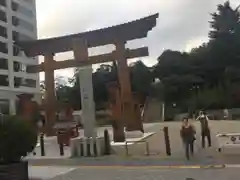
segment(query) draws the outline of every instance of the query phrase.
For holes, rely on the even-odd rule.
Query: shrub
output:
[[[22,158],[26,156],[28,152],[32,152],[37,142],[37,133],[36,128],[35,128],[30,124],[16,116],[2,116],[4,117],[0,117],[0,164],[7,164],[20,162]]]

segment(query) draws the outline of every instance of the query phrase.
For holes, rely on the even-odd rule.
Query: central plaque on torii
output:
[[[140,119],[136,118],[134,111],[134,106],[131,89],[129,69],[127,63],[127,59],[148,56],[148,48],[144,47],[135,49],[126,49],[125,45],[127,41],[136,39],[145,38],[150,30],[156,26],[156,20],[158,17],[158,13],[150,16],[127,23],[102,29],[82,33],[59,37],[32,41],[18,42],[16,45],[22,49],[28,57],[34,57],[40,55],[44,55],[44,62],[38,65],[32,65],[27,67],[27,73],[45,72],[45,83],[46,89],[45,106],[47,125],[46,133],[50,135],[52,132],[52,128],[56,120],[56,103],[54,81],[54,70],[73,67],[77,67],[100,63],[116,61],[118,72],[118,80],[120,87],[121,110],[118,125],[121,128],[122,136],[124,136],[123,128],[126,127],[127,131],[142,130],[142,123]],[[113,52],[95,56],[88,56],[88,48],[106,45],[113,44],[116,48]],[[54,53],[68,52],[66,51],[74,51],[74,59],[62,61],[54,61]]]

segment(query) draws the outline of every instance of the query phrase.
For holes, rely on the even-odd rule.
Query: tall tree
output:
[[[151,83],[152,83],[154,79],[151,70],[141,61],[137,61],[130,67],[131,81],[132,91],[137,92],[144,100],[149,93],[151,87]]]
[[[217,12],[211,14],[212,16],[212,21],[210,21],[211,26],[212,30],[209,33],[209,37],[212,39],[219,39],[223,38],[227,36],[231,36],[236,33],[236,30],[238,26],[239,22],[240,15],[238,9],[239,8],[232,8],[229,1],[227,1],[222,5],[218,5],[217,10]]]

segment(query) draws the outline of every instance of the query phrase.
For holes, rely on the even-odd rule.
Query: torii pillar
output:
[[[121,118],[127,131],[143,130],[143,126],[141,120],[137,118],[135,108],[135,102],[134,102],[131,89],[130,76],[129,68],[127,64],[127,59],[125,53],[126,53],[125,44],[126,42],[120,40],[115,42],[116,52],[115,56],[117,60],[117,64],[118,78],[120,86],[121,107],[122,112],[122,116]]]
[[[44,57],[44,64],[43,62],[45,73],[45,89],[46,87],[45,96],[45,104],[44,104],[46,120],[47,120],[46,127],[45,131],[47,136],[51,136],[55,135],[54,129],[53,128],[54,124],[56,121],[56,99],[55,92],[54,73],[54,65],[55,63],[54,58],[54,54],[46,54]]]

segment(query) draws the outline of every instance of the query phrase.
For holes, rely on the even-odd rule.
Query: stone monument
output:
[[[90,137],[95,138],[96,136],[95,124],[96,120],[95,113],[95,106],[93,93],[92,74],[92,66],[87,66],[79,68],[79,75],[81,99],[82,115],[84,130],[84,136],[90,138]]]

